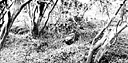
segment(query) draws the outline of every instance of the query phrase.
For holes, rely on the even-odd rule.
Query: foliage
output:
[[[116,8],[116,11],[120,2],[113,0],[115,1],[105,0],[98,0],[90,1],[87,3],[83,3],[78,1],[80,0],[61,0],[61,5],[57,4],[53,10],[52,10],[48,20],[47,24],[45,24],[45,22],[47,18],[47,11],[46,12],[42,18],[40,25],[42,26],[46,25],[42,33],[43,33],[40,38],[33,38],[32,34],[31,33],[32,29],[30,28],[33,26],[31,22],[31,21],[33,17],[33,13],[32,16],[28,16],[29,14],[29,10],[26,5],[24,10],[20,12],[19,16],[18,16],[13,24],[7,37],[5,41],[5,44],[3,48],[0,52],[0,61],[3,63],[82,63],[86,61],[87,59],[88,54],[90,46],[90,44],[94,41],[92,41],[96,36],[108,22],[113,15],[115,11]],[[114,43],[109,47],[105,49],[107,50],[104,54],[99,63],[127,63],[128,55],[127,51],[128,42],[127,44],[128,38],[127,31],[124,31],[124,33],[119,34],[115,43]],[[75,42],[69,45],[68,45],[64,42],[66,37],[69,37],[72,33],[80,35],[76,37],[78,37],[78,40],[74,41]],[[31,5],[33,9],[34,7],[36,2],[31,2]],[[49,10],[53,4],[50,4],[52,5],[48,7],[47,10]],[[118,16],[114,21],[119,20]],[[100,48],[94,53],[94,57],[96,53]],[[113,26],[112,26],[108,28],[112,29]],[[21,24],[19,25],[15,25],[19,23]],[[115,2],[119,2],[117,3],[115,5]],[[113,23],[110,25],[114,25]],[[36,20],[35,23],[37,23]],[[100,39],[99,37],[98,41]],[[28,12],[23,12],[26,11]],[[120,16],[120,11],[119,14]]]

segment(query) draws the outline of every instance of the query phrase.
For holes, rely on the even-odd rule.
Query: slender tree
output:
[[[24,3],[19,7],[15,8],[18,9],[14,11],[14,13],[9,12],[11,11],[10,8],[7,8],[7,10],[3,10],[6,12],[5,15],[2,16],[6,17],[5,21],[2,26],[1,28],[0,35],[0,50],[2,48],[5,42],[5,40],[10,30],[10,28],[11,28],[13,23],[21,11],[26,5],[32,1],[33,0],[28,0],[28,1]],[[8,19],[7,20],[7,18],[8,18]]]
[[[45,1],[37,1],[37,4],[35,8],[35,11],[34,12],[32,12],[34,14],[32,23],[33,23],[32,35],[33,35],[33,37],[40,37],[41,35],[44,32],[44,30],[48,22],[50,15],[54,8],[55,8],[56,4],[57,4],[58,0],[56,0],[56,2],[54,3],[54,5],[52,6],[52,9],[49,11],[48,16],[43,27],[41,27],[41,22],[47,8],[47,9],[50,3],[50,2],[45,2]],[[39,16],[36,16],[35,13],[37,13],[37,11],[39,10],[38,14]],[[36,18],[38,18],[36,19]],[[38,21],[36,22],[36,21]],[[41,27],[41,28],[40,28]]]
[[[44,25],[42,29],[41,30],[40,32],[39,30],[39,35],[41,35],[41,34],[44,30],[45,26],[46,28],[46,24],[47,24],[51,13],[55,7],[58,1],[59,0],[56,0],[56,1],[52,8],[48,14],[47,20],[46,20]]]
[[[112,40],[115,39],[115,37],[117,37],[119,33],[127,27],[127,24],[124,27],[122,27],[122,29],[119,30],[119,31],[117,31],[117,33],[113,31],[112,31],[113,29],[112,30],[110,30],[108,28],[110,28],[110,25],[116,17],[116,15],[119,13],[120,10],[122,7],[125,4],[126,0],[123,1],[123,4],[119,8],[115,14],[115,16],[111,18],[111,20],[109,20],[108,24],[97,34],[96,37],[92,40],[92,43],[88,55],[86,63],[91,63],[92,62],[92,58],[95,51],[99,48],[101,47],[102,50],[101,50],[97,53],[97,56],[95,57],[95,62],[98,62],[105,52],[106,49],[105,49]],[[108,36],[108,37],[106,37],[107,36],[106,33],[108,32],[108,33],[112,33],[113,36]],[[116,35],[113,34],[116,33]],[[102,51],[102,54],[101,54],[101,51]],[[107,31],[107,32],[104,31]],[[115,30],[115,29],[114,29]],[[113,32],[114,32],[114,33]]]

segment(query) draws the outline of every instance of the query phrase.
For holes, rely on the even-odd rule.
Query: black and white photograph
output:
[[[128,63],[128,0],[0,0],[0,63]]]

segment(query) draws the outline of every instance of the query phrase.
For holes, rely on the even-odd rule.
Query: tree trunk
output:
[[[118,13],[123,6],[123,5],[120,6],[119,9],[116,11],[115,16],[108,23],[96,36],[92,41],[92,44],[91,44],[90,50],[89,49],[88,57],[86,63],[91,63],[93,55],[95,50],[99,48],[100,46],[102,46],[103,44],[106,43],[106,40],[110,43],[111,42],[111,39],[115,39],[115,36],[119,34],[116,34],[114,37],[111,38],[106,38],[106,37],[104,37],[105,35],[104,33],[106,33],[105,30],[109,32],[109,30],[107,30],[111,23],[115,18]],[[99,61],[99,58],[101,58],[102,55],[104,54],[102,53],[102,55],[100,55],[100,52],[97,54],[97,57],[99,57],[98,60]],[[123,4],[125,4],[126,0],[123,1]],[[102,47],[105,48],[106,46]],[[124,28],[127,27],[127,25]],[[102,40],[104,38],[105,40]],[[97,59],[94,60],[97,61]],[[108,40],[110,40],[109,42]],[[97,46],[95,47],[95,46]],[[120,31],[121,32],[121,31]],[[105,50],[104,50],[105,51]],[[99,56],[100,55],[100,56]]]
[[[94,58],[94,62],[99,62],[102,57],[107,50],[107,46],[108,48],[113,42],[113,41],[119,34],[120,33],[127,27],[128,27],[127,25],[128,25],[128,24],[124,24],[126,25],[122,26],[122,28],[118,31],[117,31],[116,35],[115,32],[109,32],[112,33],[108,35],[112,35],[108,37],[108,41],[107,39],[106,42],[102,45],[100,49],[96,55],[95,60]],[[116,32],[116,29],[115,30]]]
[[[31,33],[32,31],[32,35],[34,38],[38,38],[39,37],[40,25],[41,22],[46,9],[47,9],[48,5],[45,7],[46,2],[42,2],[38,3],[39,4],[35,3],[37,4],[34,10],[34,12],[32,12],[33,16],[31,17],[31,16],[30,14],[31,19],[33,20],[31,21],[33,24],[32,29]],[[39,16],[36,16],[37,13]],[[28,11],[31,12],[31,10]],[[42,7],[44,8],[41,8]],[[43,13],[42,14],[42,12],[43,12]],[[37,21],[37,22],[36,23],[36,21]]]
[[[47,20],[46,20],[44,25],[40,31],[39,30],[39,35],[43,34],[41,33],[44,32],[44,30],[47,24],[51,13],[55,7],[58,1],[59,0],[56,0],[56,1],[52,8],[48,14]]]
[[[45,3],[44,4],[46,4],[46,7],[43,9],[43,11],[41,12],[41,10],[40,9],[38,14],[40,15],[38,17],[35,14],[38,9],[39,9],[39,6],[41,6],[41,4],[36,4],[39,5],[39,6],[37,6],[37,8],[36,7],[34,13],[33,21],[32,21],[34,25],[33,24],[32,35],[33,35],[33,37],[35,37],[35,38],[38,37],[39,38],[44,31],[44,29],[46,27],[47,24],[50,16],[50,13],[53,11],[54,8],[54,9],[58,1],[58,0],[56,0],[55,4],[53,5],[52,9],[49,11],[48,16],[43,27],[40,27],[41,24],[41,21],[45,13],[46,9],[47,9],[49,3],[47,3],[47,4]],[[35,18],[39,18],[37,20]],[[37,23],[35,21],[37,21]],[[41,14],[41,13],[43,13]]]
[[[2,48],[5,42],[5,40],[7,36],[12,25],[16,18],[19,14],[23,8],[25,6],[33,0],[30,0],[24,3],[24,4],[19,7],[21,8],[16,8],[19,10],[13,11],[16,13],[12,14],[12,17],[10,12],[9,9],[5,15],[7,15],[7,16],[6,20],[7,18],[9,19],[5,21],[5,22],[2,27],[0,33],[0,50]]]

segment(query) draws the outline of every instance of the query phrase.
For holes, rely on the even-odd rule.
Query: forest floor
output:
[[[64,38],[53,38],[37,39],[33,39],[31,35],[28,33],[22,35],[16,34],[10,32],[8,37],[7,38],[6,43],[4,47],[0,52],[0,63],[83,63],[85,60],[88,53],[89,47],[90,46],[89,43],[93,38],[90,38],[91,34],[87,36],[84,36],[84,38],[78,38],[80,39],[76,42],[70,45],[66,45],[63,41],[60,40]],[[102,60],[102,63],[108,63],[108,62],[105,61],[109,61],[109,63],[123,63],[128,63],[128,34],[124,33],[123,33],[119,35],[116,43],[113,45],[111,47],[105,54]],[[39,45],[41,44],[42,45],[39,50]]]

